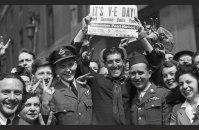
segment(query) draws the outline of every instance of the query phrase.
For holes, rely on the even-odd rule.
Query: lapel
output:
[[[70,90],[69,86],[67,86],[63,83],[60,81],[59,80],[55,86],[55,90],[56,89],[62,93],[65,95],[63,96],[67,96],[77,99],[77,96]]]
[[[85,87],[80,84],[76,82],[78,94],[78,99],[80,100],[83,96],[84,95],[89,96],[91,93],[90,89],[86,86]]]
[[[145,102],[149,99],[151,98],[149,97],[153,97],[157,90],[157,86],[155,86],[155,85],[151,83],[150,87],[149,88],[146,92],[143,98],[142,99],[139,103],[139,105],[143,104]]]
[[[140,104],[140,100],[138,98],[139,96],[137,91],[136,94],[132,101],[132,104],[136,104],[138,107]]]
[[[191,125],[191,124],[190,120],[186,114],[186,113],[184,108],[180,108],[178,111],[177,115],[179,122],[179,124],[187,125]]]
[[[83,89],[81,85],[80,84],[76,82],[76,85],[78,94],[78,98],[79,100],[82,96],[84,91],[81,89]]]

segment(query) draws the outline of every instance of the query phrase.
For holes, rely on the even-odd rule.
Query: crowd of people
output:
[[[178,52],[174,55],[165,43],[172,45],[174,44],[171,36],[167,33],[152,29],[151,25],[144,25],[136,18],[139,26],[137,39],[129,38],[122,39],[118,46],[108,47],[103,49],[100,54],[100,59],[93,59],[93,53],[96,49],[88,49],[89,42],[85,39],[93,37],[87,35],[88,25],[91,19],[89,16],[82,19],[82,27],[71,43],[57,47],[48,57],[36,57],[34,53],[24,49],[19,53],[18,60],[18,66],[14,68],[8,74],[0,73],[0,125],[199,125],[199,91],[198,87],[199,71],[199,53],[186,50]],[[134,51],[129,55],[127,51],[131,44],[135,44],[135,42],[139,42],[139,46],[144,50]],[[7,44],[0,46],[2,56],[8,46]]]

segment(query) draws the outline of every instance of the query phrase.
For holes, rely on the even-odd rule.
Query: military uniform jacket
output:
[[[58,125],[90,125],[92,122],[92,105],[93,107],[91,96],[91,92],[89,86],[83,86],[77,83],[76,84],[77,86],[78,96],[77,96],[71,91],[69,87],[68,87],[60,81],[58,81],[54,84],[55,92],[53,98],[50,103],[50,107],[53,112],[54,110],[54,114],[57,119]]]
[[[132,101],[131,110],[131,124],[134,125],[160,125],[169,124],[169,114],[170,110],[168,105],[166,104],[166,100],[165,98],[168,93],[168,91],[167,89],[158,87],[153,84],[151,84],[151,85],[147,91],[146,92],[144,96],[141,100],[141,102],[138,98],[138,92]]]

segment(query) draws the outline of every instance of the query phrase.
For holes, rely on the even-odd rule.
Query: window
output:
[[[54,22],[53,9],[52,5],[47,5],[47,47],[48,47],[54,43]]]

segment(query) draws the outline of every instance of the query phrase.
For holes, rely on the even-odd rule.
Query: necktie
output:
[[[118,123],[118,124],[125,125],[126,121],[125,123],[125,117],[123,104],[122,95],[121,86],[122,88],[122,83],[121,83],[118,81],[113,81],[113,86],[114,84],[113,89],[113,115],[116,120]]]
[[[11,121],[8,117],[6,124],[7,125],[11,125]]]
[[[72,82],[71,84],[70,82],[71,91],[73,91],[73,92],[77,97],[78,95],[78,94],[77,90]]]

